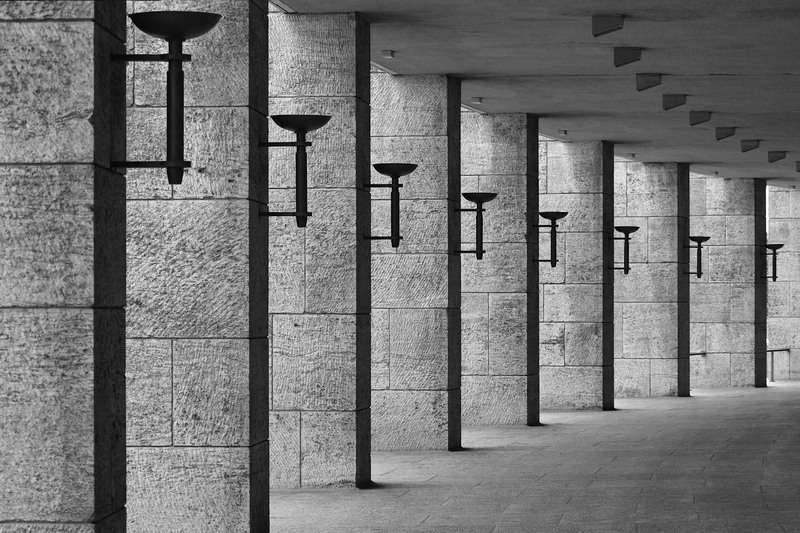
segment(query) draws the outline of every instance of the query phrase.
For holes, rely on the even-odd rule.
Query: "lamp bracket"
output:
[[[118,168],[191,168],[191,162],[189,161],[178,162],[162,161],[111,161],[111,167]]]
[[[262,147],[300,147],[304,146],[306,147],[313,146],[311,142],[284,141],[278,142],[273,142],[265,141],[258,144]]]
[[[394,187],[401,188],[404,186],[401,184],[394,185],[392,184],[379,184],[367,183],[366,186],[368,188],[392,188]]]
[[[282,217],[301,216],[308,216],[308,217],[312,216],[312,212],[292,212],[272,211],[262,210],[258,212],[260,216]]]
[[[168,62],[175,59],[179,59],[180,61],[187,62],[191,61],[191,54],[181,54],[177,58],[169,54],[125,54],[111,54],[111,59],[113,60],[131,62]]]

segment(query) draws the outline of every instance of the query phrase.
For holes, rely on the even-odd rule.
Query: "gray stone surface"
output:
[[[359,433],[356,421],[357,413],[352,411],[338,412],[333,411],[319,412],[301,412],[300,449],[300,461],[301,479],[304,487],[353,485],[356,479],[356,439]]]
[[[372,391],[372,412],[374,431],[372,435],[372,449],[376,451],[381,450],[413,449],[446,449],[448,445],[448,428],[447,424],[448,400],[446,391],[406,391],[389,390],[385,391]]]
[[[541,404],[543,409],[565,408],[580,409],[586,409],[599,408],[602,402],[602,367],[573,367],[569,366],[559,367],[542,366],[540,370]]]
[[[519,376],[484,375],[480,376],[463,376],[462,381],[462,392],[465,398],[483,399],[480,401],[469,401],[464,403],[463,422],[466,426],[489,424],[495,425],[512,424],[525,424],[527,419],[527,376]]]
[[[270,488],[292,488],[301,486],[300,454],[301,446],[300,440],[301,436],[300,421],[301,413],[297,411],[281,411],[271,410],[269,417],[269,431],[270,441],[269,445],[270,473]]]
[[[396,309],[390,311],[390,385],[391,390],[442,390],[447,388],[447,359],[440,356],[447,352],[448,342],[446,309]]]
[[[448,256],[443,254],[393,254],[389,255],[375,255],[372,262],[372,305],[376,308],[445,308],[447,304],[447,268]]]
[[[172,341],[163,339],[129,339],[126,343],[126,440],[127,446],[168,446],[173,444],[173,411]]]

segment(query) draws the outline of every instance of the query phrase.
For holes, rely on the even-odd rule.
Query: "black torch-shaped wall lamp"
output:
[[[475,250],[459,250],[458,253],[475,253],[477,260],[482,260],[485,251],[483,248],[483,214],[484,210],[483,205],[488,202],[496,198],[497,193],[491,193],[469,192],[461,195],[468,201],[476,204],[476,208],[472,209],[457,208],[457,211],[464,212],[476,212],[476,241]]]
[[[191,167],[191,162],[184,160],[184,75],[181,63],[191,61],[191,56],[183,53],[183,43],[187,40],[201,36],[213,29],[221,18],[219,14],[203,12],[174,11],[137,12],[129,16],[134,25],[142,31],[154,37],[168,41],[168,54],[113,54],[112,59],[128,61],[147,62],[168,62],[167,81],[167,161],[114,161],[111,166],[119,168],[166,168],[169,184],[181,184],[185,168]]]
[[[308,217],[312,215],[308,210],[307,196],[308,192],[307,165],[307,147],[312,145],[306,139],[308,133],[322,127],[328,123],[332,116],[326,115],[272,115],[271,117],[275,124],[284,129],[294,132],[296,136],[296,141],[284,142],[264,142],[261,146],[272,147],[296,147],[295,169],[296,175],[296,186],[295,195],[296,209],[292,212],[261,211],[261,215],[274,216],[296,216],[297,227],[306,227]]]
[[[765,246],[768,251],[766,255],[772,257],[772,274],[768,276],[764,276],[768,279],[770,279],[773,281],[777,281],[777,251],[785,245],[781,243],[774,243],[772,244],[766,244]]]
[[[387,184],[382,184],[368,183],[366,187],[373,188],[390,188],[390,206],[391,211],[390,218],[391,227],[390,232],[390,236],[368,236],[373,240],[390,240],[393,248],[398,248],[402,238],[400,235],[400,188],[404,186],[398,182],[400,178],[413,172],[418,166],[414,164],[396,163],[382,163],[373,165],[376,171],[381,174],[387,176],[391,179],[391,183]]]
[[[695,246],[690,245],[688,248],[697,250],[696,255],[696,265],[697,270],[694,272],[688,272],[688,274],[695,274],[697,278],[701,278],[703,273],[702,264],[702,249],[703,243],[707,242],[711,238],[708,236],[689,236],[690,241],[696,244]]]
[[[549,262],[553,268],[558,264],[557,254],[557,230],[558,226],[557,221],[567,216],[568,212],[547,211],[545,212],[539,212],[539,216],[549,221],[551,223],[537,226],[540,228],[549,228],[550,232],[550,259],[539,259],[538,262]]]
[[[615,226],[615,230],[622,233],[623,237],[614,237],[614,240],[623,240],[624,244],[623,251],[623,267],[614,267],[614,270],[622,270],[626,276],[630,271],[630,235],[638,230],[639,226]]]

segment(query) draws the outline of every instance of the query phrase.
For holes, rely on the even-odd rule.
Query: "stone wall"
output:
[[[757,297],[756,286],[763,286],[764,280],[757,276],[756,261],[764,265],[763,246],[755,246],[765,237],[756,234],[756,223],[760,220],[762,229],[764,220],[763,186],[757,180],[710,177],[692,174],[690,234],[711,236],[703,251],[704,273],[702,278],[691,275],[691,353],[691,374],[692,387],[714,387],[751,386],[755,384],[756,352],[763,358],[763,347],[756,347],[756,315],[766,302]],[[691,270],[696,271],[695,250],[691,250]]]
[[[530,224],[538,224],[538,189],[527,184],[537,184],[538,166],[538,120],[526,114],[488,115],[465,111],[462,115],[462,192],[496,192],[498,197],[486,205],[484,239],[486,254],[481,261],[472,254],[462,255],[462,403],[464,424],[521,424],[538,421],[538,319],[538,265],[532,261],[538,254],[538,238],[535,231],[529,231]],[[462,216],[461,248],[475,249],[475,213],[465,212]],[[474,208],[474,204],[462,199],[462,208]],[[530,388],[537,393],[531,397],[527,396]]]
[[[166,9],[202,9],[223,14],[220,24],[208,34],[185,45],[193,60],[185,65],[186,105],[186,158],[193,163],[181,185],[168,186],[165,170],[131,169],[127,173],[128,351],[127,366],[129,531],[228,531],[264,528],[267,514],[267,367],[266,221],[258,213],[267,200],[266,151],[257,144],[266,137],[267,45],[266,2],[260,0],[148,1],[127,2],[132,12]],[[128,160],[165,158],[165,64],[131,63],[128,67]],[[130,27],[128,49],[138,53],[164,53],[166,45]]]
[[[544,262],[540,271],[540,375],[541,407],[546,408],[613,408],[613,274],[612,269],[613,251],[613,145],[605,142],[574,143],[540,139],[540,167],[539,186],[541,211],[568,211],[567,217],[559,221],[558,250],[559,262],[555,268]],[[542,227],[539,239],[540,259],[549,259],[549,231]],[[535,225],[547,223],[539,218]]]
[[[369,176],[369,27],[360,16],[348,14],[322,15],[269,15],[270,114],[323,114],[333,116],[325,127],[309,134],[308,165],[308,203],[311,214],[306,228],[298,228],[294,217],[271,217],[269,255],[271,347],[270,450],[270,480],[273,487],[320,486],[369,483],[370,447],[370,261],[370,193],[364,186]],[[272,148],[269,161],[270,211],[295,211],[295,149]],[[274,141],[294,141],[294,134],[272,125],[269,138]]]
[[[615,172],[615,225],[639,226],[639,230],[631,235],[630,250],[630,273],[616,270],[615,293],[615,392],[618,397],[643,397],[673,395],[688,395],[689,307],[688,249],[689,165],[671,163],[648,164],[618,159]],[[617,267],[622,268],[624,245],[619,239],[616,243],[615,258]]]
[[[372,76],[372,163],[393,162],[418,164],[416,171],[402,180],[401,199],[401,244],[393,249],[386,240],[374,241],[372,258],[373,354],[372,366],[373,442],[374,449],[454,449],[460,447],[460,292],[459,257],[453,252],[457,244],[459,216],[457,211],[459,190],[460,81],[444,76],[395,76],[376,71]],[[390,206],[387,189],[373,189],[373,236],[390,235]],[[373,183],[387,183],[387,178],[373,171],[371,179]]]
[[[790,348],[791,352],[778,352],[768,356],[769,371],[772,372],[772,363],[774,357],[774,376],[776,380],[800,379],[800,189],[769,186],[769,242],[785,244],[778,254],[778,281],[768,280],[768,300],[769,306],[768,329],[768,345],[769,349]],[[767,274],[772,275],[771,258],[768,258]]]
[[[0,530],[9,531],[123,531],[125,519],[125,384],[124,379],[125,267],[124,258],[125,212],[123,176],[109,164],[125,154],[124,72],[122,63],[111,61],[111,54],[124,52],[125,6],[123,1],[91,2],[0,2],[0,54],[4,58],[0,86],[0,352]]]

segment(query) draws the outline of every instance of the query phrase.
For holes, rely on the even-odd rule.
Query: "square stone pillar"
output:
[[[756,382],[756,352],[761,366],[765,369],[764,361],[766,357],[763,336],[757,349],[756,330],[764,325],[757,325],[763,315],[763,298],[756,298],[757,288],[763,289],[763,268],[766,262],[763,231],[755,231],[764,216],[763,196],[759,180],[710,177],[694,174],[691,179],[692,197],[691,235],[710,235],[710,240],[704,244],[704,273],[701,279],[691,276],[691,352],[703,354],[691,356],[691,385],[700,388],[742,386],[753,386]],[[694,250],[692,249],[691,270],[695,270]],[[761,371],[762,386],[766,385],[764,371]]]
[[[570,143],[540,138],[539,211],[567,211],[569,215],[559,221],[558,236],[558,263],[554,269],[547,263],[540,263],[540,383],[542,408],[613,409],[613,298],[614,276],[611,268],[613,260],[613,191],[614,183],[613,144],[605,142]],[[550,259],[550,231],[536,226],[548,222],[539,216],[531,229],[539,232],[540,259]]]
[[[688,260],[689,168],[687,164],[670,163],[648,164],[618,159],[615,173],[615,224],[639,226],[639,230],[631,235],[630,252],[631,269],[627,276],[616,270],[615,295],[615,390],[617,397],[688,396],[689,315],[688,311],[689,293]],[[617,240],[615,255],[617,264],[621,266],[623,255],[623,242]]]
[[[111,54],[125,51],[125,2],[0,2],[0,52],[4,63],[0,92],[0,272],[0,529],[4,531],[123,531],[125,522],[125,358],[124,335],[125,313],[125,178],[109,165],[125,154],[124,72],[122,63],[111,61]]]
[[[270,14],[270,114],[321,114],[333,116],[326,126],[309,134],[308,165],[308,206],[312,213],[306,228],[298,228],[294,217],[270,217],[270,301],[272,392],[270,408],[271,458],[271,487],[306,487],[348,484],[367,485],[370,478],[370,247],[370,195],[365,186],[369,179],[369,26],[357,14],[305,15]],[[295,211],[295,149],[273,148],[270,152],[270,211]],[[272,141],[294,141],[294,135],[273,125],[269,130]]]
[[[771,379],[774,361],[774,380],[800,380],[800,189],[777,187],[770,185],[768,188],[769,206],[768,210],[769,242],[785,244],[778,254],[778,281],[769,280],[767,284],[768,294],[768,344],[770,349],[778,349],[789,348],[789,352],[776,352],[769,355],[767,363]],[[769,268],[764,270],[771,276],[771,259],[768,259]]]
[[[462,403],[464,424],[538,424],[538,267],[538,188],[538,121],[535,116],[520,114],[489,115],[466,111],[462,116],[462,192],[496,192],[498,197],[486,205],[484,239],[486,255],[478,261],[473,253],[462,256]],[[475,218],[473,213],[462,213],[462,249],[475,249]],[[462,207],[474,209],[474,205],[462,199]]]
[[[372,163],[395,162],[418,164],[417,171],[402,179],[401,200],[401,245],[395,249],[386,241],[374,241],[372,262],[373,350],[372,378],[373,418],[373,448],[378,449],[459,449],[461,444],[460,335],[460,257],[454,252],[458,248],[460,177],[460,81],[446,76],[394,76],[376,71],[372,76]],[[373,194],[373,235],[388,235],[390,206],[386,190],[374,189]],[[373,171],[371,180],[376,183],[386,183],[388,179]]]
[[[267,7],[264,1],[208,0],[201,8],[222,14],[220,24],[208,34],[187,42],[185,50],[193,59],[185,65],[186,157],[192,164],[181,185],[169,186],[165,170],[132,169],[127,172],[128,220],[127,246],[129,311],[127,327],[128,441],[128,528],[132,531],[218,531],[263,530],[267,528],[267,366],[268,362],[266,264],[267,220],[258,214],[267,201],[266,151],[257,144],[266,137],[267,89]],[[165,65],[152,63],[129,64],[128,159],[163,159],[165,142]],[[131,28],[128,47],[136,53],[164,53],[166,44]],[[197,9],[196,1],[129,1],[132,12],[166,9]]]

